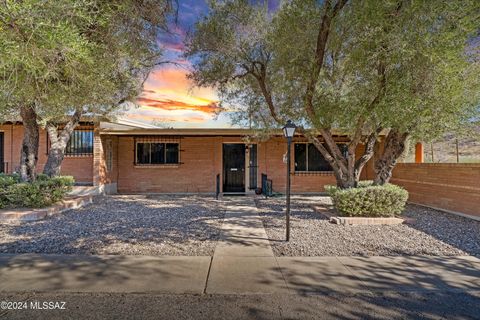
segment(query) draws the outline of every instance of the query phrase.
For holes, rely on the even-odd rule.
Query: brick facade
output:
[[[193,136],[180,138],[180,165],[135,165],[134,156],[134,137],[118,136],[118,147],[118,189],[119,193],[214,193],[216,188],[216,175],[220,174],[220,181],[223,181],[223,170],[222,149],[223,143],[245,143],[242,137],[215,136],[209,137],[197,137]],[[257,186],[260,187],[260,175],[264,172],[273,182],[273,190],[279,192],[284,192],[286,180],[286,170],[283,156],[286,152],[286,143],[284,138],[273,138],[264,142],[257,142],[258,161],[257,180]],[[335,179],[332,172],[295,174],[292,161],[292,192],[299,193],[312,193],[324,191],[324,184],[335,184]],[[246,161],[246,173],[248,170],[248,161]],[[245,180],[248,185],[248,173]],[[298,143],[305,140],[297,139]]]
[[[75,180],[82,183],[90,183],[97,186],[111,185],[121,193],[214,193],[216,188],[216,175],[220,173],[220,181],[223,181],[223,168],[222,147],[224,143],[245,143],[243,136],[191,136],[177,137],[180,144],[180,165],[169,165],[135,166],[134,161],[134,136],[101,135],[96,127],[94,137],[94,152],[92,156],[66,157],[62,164],[62,174],[74,176]],[[286,142],[282,136],[264,141],[255,142],[257,146],[257,187],[261,185],[260,175],[263,173],[273,180],[274,191],[284,192],[286,180],[285,164],[282,157],[286,152]],[[23,129],[21,125],[8,125],[0,125],[0,131],[4,132],[4,159],[9,173],[18,169]],[[295,174],[292,160],[292,191],[297,193],[322,192],[324,184],[335,184],[335,179],[331,172]],[[47,133],[41,129],[38,168],[40,173],[47,159]],[[107,165],[107,153],[110,158],[108,167]],[[248,158],[245,169],[248,173]],[[302,142],[302,139],[297,139],[293,142]],[[248,175],[246,181],[248,185]]]
[[[76,156],[66,157],[62,164],[62,174],[74,176],[77,182],[92,184],[103,187],[108,192],[131,193],[214,193],[216,189],[216,175],[220,174],[220,181],[223,182],[223,143],[246,143],[241,135],[236,136],[214,135],[170,137],[177,140],[180,145],[180,163],[175,165],[135,165],[135,138],[131,136],[102,134],[95,127],[94,140],[94,151],[92,156]],[[428,164],[420,163],[410,164],[400,163],[394,170],[391,182],[405,187],[410,192],[410,201],[434,207],[480,217],[480,164]],[[265,141],[252,142],[257,144],[257,187],[261,186],[261,173],[266,174],[273,182],[274,191],[284,193],[286,178],[286,168],[282,158],[286,152],[286,143],[284,137],[275,137]],[[19,167],[20,148],[23,135],[23,126],[16,124],[0,125],[0,132],[4,132],[4,159],[6,172],[11,173]],[[332,172],[295,173],[292,160],[292,193],[314,193],[324,191],[324,185],[336,183]],[[40,173],[47,159],[47,133],[41,129],[38,168]],[[371,160],[363,170],[362,179],[373,178],[373,163]],[[249,173],[248,166],[248,147],[246,153],[245,182],[248,190]],[[357,154],[363,152],[363,146],[359,146]],[[298,138],[293,142],[304,142],[305,140]],[[292,158],[294,152],[292,143]]]
[[[20,162],[20,150],[23,137],[23,125],[7,124],[4,125],[0,125],[0,132],[4,132],[4,154],[5,170],[8,174],[18,170]],[[76,182],[90,184],[93,182],[92,174],[93,170],[93,156],[68,156],[63,160],[61,171],[63,175],[71,175],[74,177]],[[38,172],[42,172],[44,166],[48,158],[47,147],[47,132],[41,128],[39,137],[40,143],[38,157]]]
[[[402,186],[409,191],[409,201],[429,206],[480,217],[480,164],[434,163],[435,164],[419,163],[400,163],[395,167],[391,181],[393,183]]]

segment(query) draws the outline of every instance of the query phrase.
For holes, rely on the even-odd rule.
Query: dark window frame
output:
[[[330,169],[326,170],[310,170],[309,165],[309,152],[310,146],[317,148],[312,144],[314,143],[304,142],[295,142],[293,145],[294,151],[294,172],[299,174],[306,173],[331,173],[333,172],[333,168],[327,163]],[[306,170],[298,170],[296,169],[297,165],[297,156],[295,150],[296,145],[305,145],[305,155],[303,161],[305,161],[304,165],[305,169]],[[337,142],[337,145],[341,145],[346,146],[346,143],[342,142]],[[319,154],[320,153],[319,156],[321,156],[326,163],[326,161],[318,150]],[[326,148],[328,149],[328,148],[325,143],[323,143]],[[346,151],[346,147],[343,151],[345,153]],[[346,156],[346,154],[343,155]]]
[[[65,157],[92,157],[94,154],[94,136],[95,136],[93,128],[77,128],[72,132],[64,152]],[[48,156],[51,146],[51,142],[47,132],[46,134],[46,153]],[[82,139],[89,139],[88,143],[84,147]],[[81,132],[79,140],[78,138],[79,132]],[[87,145],[90,144],[90,146]]]
[[[145,140],[143,141],[135,141],[134,156],[134,162],[135,166],[176,166],[180,164],[180,142],[169,142],[157,141],[153,140],[151,141]],[[150,145],[149,150],[149,162],[139,161],[139,144],[146,144]],[[163,145],[162,149],[163,157],[160,157],[161,161],[156,162],[152,162],[152,145],[155,144]],[[173,162],[167,161],[169,157],[168,151],[169,153],[168,145],[176,145],[176,156],[174,157],[176,161]]]

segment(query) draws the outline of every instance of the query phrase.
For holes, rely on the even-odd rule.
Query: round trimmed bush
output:
[[[373,185],[371,181],[366,182],[362,181],[357,188],[341,189],[335,186],[324,186],[330,196],[336,209],[345,216],[382,217],[390,217],[401,214],[408,199],[408,192],[400,186],[389,184],[378,186]]]

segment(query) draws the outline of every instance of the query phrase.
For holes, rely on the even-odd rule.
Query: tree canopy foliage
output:
[[[73,129],[83,114],[104,114],[118,107],[120,103],[136,96],[147,74],[154,65],[161,62],[161,49],[157,43],[157,33],[167,28],[167,15],[173,10],[170,0],[155,1],[151,0],[120,0],[116,1],[96,0],[57,0],[53,1],[33,0],[16,1],[6,0],[0,4],[0,112],[3,118],[16,118],[29,113],[40,125],[51,126],[51,138],[61,138],[60,153],[68,141],[70,132],[66,131],[63,137],[57,137],[56,123],[71,121],[69,128]],[[36,139],[31,139],[34,145]]]
[[[376,169],[379,184],[386,183],[407,138],[430,139],[448,130],[467,125],[478,110],[480,87],[478,50],[472,49],[473,39],[477,35],[480,4],[475,0],[461,2],[449,1],[397,0],[381,1],[367,0],[355,1],[341,0],[333,1],[295,0],[282,2],[277,11],[271,11],[265,3],[230,0],[212,2],[210,14],[198,23],[189,43],[186,55],[195,61],[191,77],[197,85],[218,87],[224,101],[238,111],[233,120],[268,133],[280,127],[290,118],[300,126],[300,130],[319,150],[334,170],[339,187],[349,187],[357,185],[361,169],[374,153],[374,146],[380,132],[387,132],[386,146],[378,155]],[[350,139],[347,156],[341,153],[332,136],[337,133],[346,134]],[[360,155],[355,153],[360,143],[365,144],[365,151]]]

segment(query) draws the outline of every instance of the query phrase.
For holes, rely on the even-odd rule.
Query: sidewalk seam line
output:
[[[274,258],[276,262],[281,275],[286,287],[288,292],[293,293],[295,293],[293,289],[291,288],[290,287],[288,283],[281,267],[279,261],[278,263],[277,255],[276,257],[274,253]]]
[[[374,294],[374,290],[369,289],[369,286],[361,279],[357,276],[355,274],[351,268],[350,268],[341,261],[341,259],[339,259],[339,256],[335,256],[336,260],[350,272],[352,276],[359,280],[363,287],[364,285],[365,289],[365,290],[371,294]]]
[[[206,294],[207,290],[208,283],[210,275],[211,268],[213,263],[213,256],[210,257],[210,262],[206,277],[205,284],[203,292],[203,294]]]

